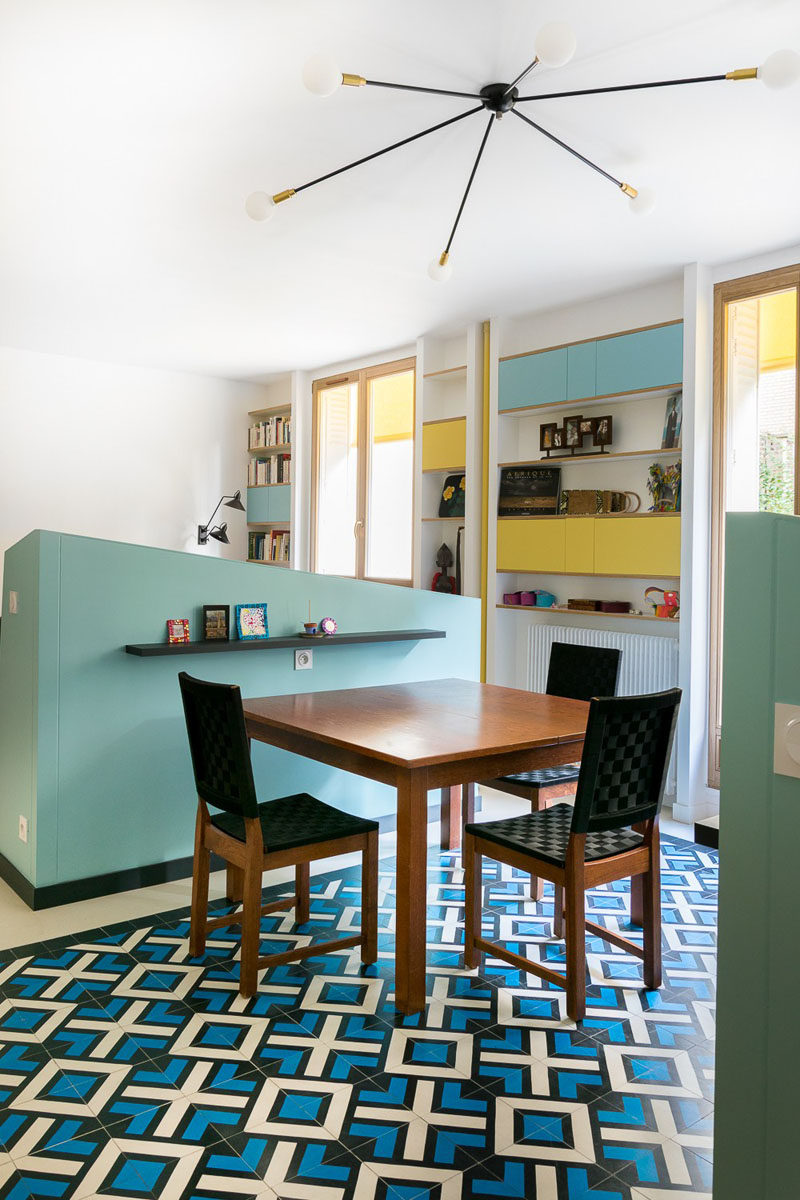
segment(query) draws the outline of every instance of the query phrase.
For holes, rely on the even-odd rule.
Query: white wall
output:
[[[121,366],[0,347],[0,554],[31,530],[39,527],[71,533],[240,559],[246,556],[246,515],[223,507],[217,519],[228,520],[230,546],[212,542],[206,550],[197,547],[196,526],[207,521],[220,496],[246,487],[247,411],[268,404],[264,387],[200,376]]]

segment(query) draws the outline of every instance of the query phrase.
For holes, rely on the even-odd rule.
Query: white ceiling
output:
[[[625,0],[546,3],[516,0],[31,0],[0,0],[0,343],[36,350],[243,378],[339,360],[409,341],[421,332],[491,315],[543,309],[676,273],[685,261],[720,261],[800,241],[800,88],[771,92],[755,81],[528,104],[525,110],[615,175],[658,190],[658,209],[646,220],[633,217],[619,191],[510,115],[494,128],[452,251],[453,276],[446,286],[429,281],[426,265],[444,246],[484,128],[481,114],[302,194],[279,207],[272,222],[256,225],[243,214],[246,194],[294,186],[458,112],[468,101],[347,87],[325,101],[305,92],[299,76],[307,55],[332,52],[344,70],[380,79],[467,90],[512,77],[532,58],[534,33],[547,19],[567,19],[577,29],[578,51],[570,66],[530,77],[530,92],[721,72],[759,63],[776,48],[800,48],[800,4],[795,0],[677,0],[665,6]]]

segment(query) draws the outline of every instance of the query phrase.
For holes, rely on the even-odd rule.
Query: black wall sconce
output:
[[[229,544],[229,539],[227,535],[227,523],[211,527],[211,523],[220,506],[224,503],[228,507],[240,511],[246,511],[241,499],[241,493],[238,489],[234,496],[222,496],[207,523],[198,527],[198,544],[202,546],[206,545],[210,537],[224,544]]]

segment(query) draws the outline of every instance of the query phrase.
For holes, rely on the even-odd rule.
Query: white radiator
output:
[[[671,636],[650,636],[589,629],[532,624],[529,630],[527,674],[526,686],[530,691],[545,692],[551,645],[555,641],[620,649],[622,653],[618,695],[632,695],[661,691],[678,686],[678,639]],[[666,784],[666,792],[674,795],[676,788],[675,749],[674,747]]]

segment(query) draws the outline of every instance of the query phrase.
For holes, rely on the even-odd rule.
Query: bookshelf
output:
[[[292,484],[293,414],[291,400],[249,412],[247,443],[247,488],[248,562],[285,568],[292,566]]]
[[[461,528],[462,595],[480,595],[480,470],[482,435],[482,333],[480,325],[471,325],[451,336],[426,335],[417,342],[417,454],[414,586],[430,589],[433,577],[439,569],[435,561],[440,545],[447,544],[455,560],[447,573],[455,577],[458,534]],[[440,501],[449,476],[457,476],[453,486],[460,487],[460,476],[465,480],[463,516],[439,516]]]

